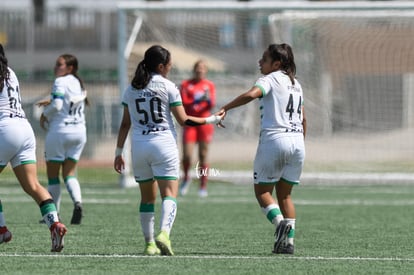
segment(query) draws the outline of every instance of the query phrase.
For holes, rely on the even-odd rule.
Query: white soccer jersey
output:
[[[128,87],[123,95],[122,102],[123,105],[127,106],[131,117],[132,131],[132,139],[137,141],[148,140],[156,137],[169,136],[173,135],[176,139],[176,134],[172,116],[170,110],[170,106],[174,106],[183,105],[179,91],[174,83],[158,74],[154,74],[149,83],[144,89],[137,90],[131,86]]]
[[[0,94],[0,119],[7,118],[19,117],[23,118],[25,117],[25,113],[22,108],[21,103],[21,97],[19,87],[19,83],[17,78],[14,72],[11,68],[8,68],[10,76],[8,82],[4,81],[4,86],[2,91]]]
[[[261,118],[261,126],[262,134],[266,133],[270,134],[289,133],[295,132],[299,133],[303,133],[302,118],[303,92],[300,84],[296,79],[294,86],[287,74],[281,71],[276,71],[258,79],[255,85],[261,89],[263,96],[260,100]]]
[[[5,167],[9,162],[13,168],[21,164],[34,163],[36,162],[36,143],[34,133],[31,126],[25,117],[25,114],[21,105],[21,98],[18,79],[12,69],[8,68],[10,77],[8,81],[4,81],[4,85],[0,95],[0,167]]]
[[[59,77],[54,82],[51,95],[51,104],[45,107],[43,114],[46,116],[49,122],[49,131],[65,131],[66,128],[69,132],[71,127],[66,127],[64,126],[85,125],[85,117],[84,112],[85,104],[84,100],[86,96],[85,92],[81,87],[79,80],[73,75],[70,74],[65,76]],[[61,106],[60,110],[55,106]]]

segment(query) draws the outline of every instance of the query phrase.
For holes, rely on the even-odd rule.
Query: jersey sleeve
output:
[[[60,77],[59,77],[55,79],[55,80],[52,87],[51,98],[51,103],[44,108],[43,115],[50,120],[54,115],[62,109],[66,90],[66,88],[65,88],[67,84],[64,78]]]
[[[121,102],[122,106],[127,107],[128,107],[129,97],[129,91],[131,88],[131,86],[128,86],[130,87],[126,87],[128,88],[123,92]]]
[[[179,91],[175,84],[171,83],[168,87],[169,105],[172,106],[179,106],[183,104],[181,96]]]
[[[259,78],[254,85],[254,86],[259,88],[260,89],[262,93],[262,97],[266,96],[270,91],[271,87],[270,83],[267,79],[267,76],[263,76]]]
[[[65,89],[66,85],[65,80],[64,78],[57,78],[54,83],[52,88],[51,99],[51,100],[58,99],[56,98],[61,99],[63,100],[65,95]]]

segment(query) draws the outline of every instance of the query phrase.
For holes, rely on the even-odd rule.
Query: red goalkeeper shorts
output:
[[[200,142],[207,142],[207,143],[211,142],[213,137],[214,131],[214,125],[212,124],[205,124],[207,125],[195,126],[185,126],[183,130],[183,143]]]

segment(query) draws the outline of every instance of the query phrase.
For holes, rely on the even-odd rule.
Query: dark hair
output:
[[[142,89],[146,87],[151,79],[153,73],[157,73],[157,69],[159,64],[167,65],[170,62],[171,56],[170,52],[166,49],[159,45],[154,45],[147,49],[144,55],[144,59],[139,63],[136,69],[135,74],[131,82],[132,86],[137,89]]]
[[[72,66],[72,69],[71,74],[77,78],[80,83],[82,89],[84,90],[84,84],[81,78],[79,77],[78,72],[78,68],[79,68],[77,59],[74,55],[70,54],[63,54],[59,56],[59,58],[63,58],[65,61],[67,67]],[[89,101],[88,98],[85,98],[85,101],[86,105],[89,105]]]
[[[5,81],[7,83],[9,79],[10,75],[10,73],[8,67],[8,61],[5,55],[5,52],[2,44],[0,42],[0,92],[2,92],[4,85]]]
[[[84,89],[84,85],[83,82],[77,73],[78,71],[78,62],[77,58],[73,55],[69,54],[63,54],[58,58],[63,58],[65,61],[67,67],[72,66],[73,70],[72,68],[71,74],[75,76],[79,81],[82,89]]]
[[[269,54],[273,61],[280,61],[281,63],[281,68],[289,77],[293,85],[295,83],[296,67],[294,59],[294,57],[292,49],[290,45],[283,43],[281,44],[273,44],[269,45],[268,50]]]

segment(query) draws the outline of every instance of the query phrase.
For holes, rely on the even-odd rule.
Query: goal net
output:
[[[298,77],[304,89],[306,114],[308,119],[307,154],[306,169],[334,171],[413,171],[414,161],[414,29],[414,5],[395,3],[385,3],[380,6],[365,4],[360,7],[343,3],[331,4],[304,2],[288,3],[266,2],[266,4],[217,2],[215,7],[198,2],[184,2],[176,3],[168,2],[130,5],[126,2],[119,6],[121,27],[119,41],[121,46],[120,59],[120,70],[125,70],[124,86],[129,80],[147,47],[153,44],[161,44],[171,51],[173,60],[173,70],[168,77],[178,85],[184,79],[190,77],[193,64],[197,59],[204,58],[209,64],[209,78],[216,83],[217,91],[217,107],[250,88],[259,76],[258,62],[265,48],[272,43],[289,43],[294,51]],[[259,128],[258,103],[254,102],[230,112],[226,119],[227,130],[216,130],[215,139],[216,143],[240,144],[239,158],[243,156],[243,147],[256,146]]]

